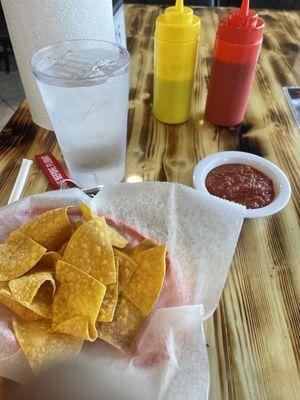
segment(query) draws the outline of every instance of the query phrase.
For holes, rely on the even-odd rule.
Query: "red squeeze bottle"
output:
[[[214,55],[212,66],[205,113],[205,118],[214,125],[228,127],[240,124],[243,120],[259,54],[263,38],[264,23],[262,19],[258,18],[258,14],[253,10],[249,10],[249,0],[243,0],[241,8],[232,10],[228,15],[220,21],[216,36]]]

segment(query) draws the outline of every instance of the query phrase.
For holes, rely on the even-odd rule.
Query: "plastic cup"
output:
[[[127,50],[113,43],[97,40],[75,40],[56,43],[37,51],[32,57],[30,63],[59,144],[71,177],[78,186],[88,188],[122,180],[125,172],[126,143],[129,85],[129,72],[130,56]]]

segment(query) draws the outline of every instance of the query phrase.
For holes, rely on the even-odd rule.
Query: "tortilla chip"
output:
[[[100,324],[98,328],[98,337],[112,345],[125,353],[129,352],[135,340],[139,330],[145,319],[145,317],[139,309],[127,299],[121,295],[118,302],[113,321],[108,323],[106,322]]]
[[[41,319],[42,317],[34,312],[34,311],[26,307],[17,301],[9,289],[4,289],[4,288],[0,290],[0,302],[3,304],[17,315],[26,321],[35,321]]]
[[[30,309],[39,315],[45,318],[51,318],[52,314],[51,305],[56,287],[54,278],[50,272],[38,272],[36,273],[22,276],[9,282],[9,287],[15,299],[24,306]]]
[[[63,245],[58,252],[58,254],[62,257],[63,257],[65,250],[69,242],[64,243]]]
[[[13,279],[22,275],[31,269],[41,258],[46,251],[46,248],[37,243],[26,235],[20,232],[16,231],[11,233],[6,241],[0,245],[0,281],[6,281]]]
[[[50,272],[39,272],[37,273],[23,276],[10,281],[9,282],[9,287],[14,296],[21,302],[31,303],[34,299],[37,294],[38,290],[41,289],[42,285],[46,282],[50,282],[52,290],[52,297],[54,296],[56,285],[53,277]]]
[[[106,291],[99,313],[97,319],[97,321],[102,322],[108,322],[112,321],[118,300],[118,280],[117,278],[117,282],[106,286]],[[118,277],[118,260],[115,260],[116,269],[117,275]]]
[[[4,281],[0,281],[0,289],[5,289],[9,291],[10,291],[8,283],[10,282]]]
[[[63,261],[59,260],[56,265],[56,279],[58,286],[53,303],[53,321],[52,326],[55,331],[79,337],[93,342],[97,337],[97,331],[95,326],[97,317],[107,288],[101,283],[85,272],[78,268]]]
[[[128,243],[128,242],[118,231],[107,224],[107,228],[108,232],[112,245],[113,246],[119,248],[124,248]]]
[[[80,206],[81,211],[83,216],[86,221],[89,221],[95,218],[98,218],[98,215],[92,210],[90,206],[85,203],[81,203]]]
[[[124,249],[124,252],[130,257],[134,260],[140,253],[144,251],[157,246],[155,243],[148,239],[145,239],[137,245],[133,247]]]
[[[108,285],[116,282],[116,273],[114,257],[112,246],[109,237],[107,233],[105,219],[102,217],[88,221],[77,229],[72,236],[64,253],[63,260],[81,269],[89,274],[97,280],[105,285]]]
[[[19,230],[27,235],[38,243],[50,250],[58,251],[65,242],[68,241],[72,233],[72,225],[68,217],[67,212],[68,207],[65,207],[48,211],[38,216],[32,220],[26,223],[19,228]]]
[[[114,248],[115,260],[118,261],[118,269],[119,289],[119,293],[124,289],[137,267],[137,264],[128,256],[124,253]]]
[[[32,274],[32,273],[41,272],[54,272],[55,266],[57,260],[62,260],[62,256],[58,253],[53,251],[50,251],[45,253],[39,261],[29,272]]]
[[[72,228],[73,228],[73,232],[77,230],[83,223],[81,220],[77,220],[77,221],[73,223]]]
[[[123,291],[123,295],[139,308],[146,317],[151,311],[160,294],[163,285],[165,274],[166,264],[165,266],[166,246],[159,246],[144,251],[135,258],[138,266],[129,282]]]
[[[53,332],[50,322],[44,320],[33,322],[24,322],[13,320],[13,326],[14,332],[19,343],[24,353],[28,360],[33,372],[37,374],[54,364],[72,359],[74,359],[80,352],[83,342],[82,340],[71,336]]]
[[[107,224],[107,229],[111,242],[112,246],[120,248],[124,248],[127,244],[128,242],[123,236],[119,234],[119,232],[111,227]],[[80,206],[83,216],[87,222],[88,221],[92,219],[99,218],[99,217],[87,204],[83,203],[82,202]]]
[[[97,321],[102,322],[109,322],[113,320],[113,318],[117,303],[118,299],[118,285],[116,282],[115,284],[111,284],[106,286],[106,293],[97,318]]]

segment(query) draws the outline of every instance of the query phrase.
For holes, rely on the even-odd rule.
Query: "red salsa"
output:
[[[208,174],[205,181],[206,188],[211,194],[224,199],[244,205],[248,209],[254,209],[261,208],[271,203],[275,196],[275,191],[273,181],[264,174],[251,166],[243,164],[224,164],[212,169]]]

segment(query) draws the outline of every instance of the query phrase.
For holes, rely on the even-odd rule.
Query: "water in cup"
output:
[[[37,82],[52,124],[71,176],[80,187],[92,187],[122,180],[125,170],[125,162],[127,123],[129,80],[129,72],[128,68],[130,57],[127,51],[112,43],[97,41],[70,41],[51,46],[41,50],[32,58],[33,70],[37,78]]]

